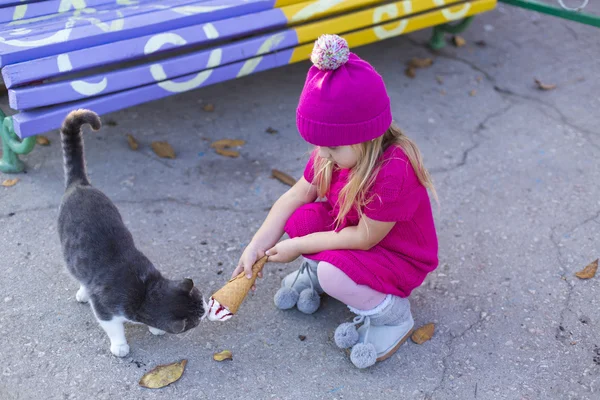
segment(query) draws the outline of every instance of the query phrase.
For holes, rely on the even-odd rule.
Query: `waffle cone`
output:
[[[232,314],[236,314],[240,306],[251,288],[254,284],[259,272],[263,269],[268,257],[264,256],[255,263],[252,268],[252,278],[250,279],[246,278],[243,272],[230,280],[220,289],[211,296],[213,298],[228,309]]]

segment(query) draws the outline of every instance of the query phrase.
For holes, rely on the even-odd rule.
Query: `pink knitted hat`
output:
[[[330,147],[356,144],[371,140],[383,135],[392,123],[390,100],[381,77],[370,64],[349,51],[346,40],[336,35],[322,35],[315,43],[311,57],[313,64],[308,72],[297,110],[297,127],[303,139],[314,145]]]

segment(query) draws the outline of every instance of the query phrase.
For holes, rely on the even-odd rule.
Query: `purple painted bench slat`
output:
[[[59,10],[62,0],[51,0],[29,4],[22,14],[19,13],[19,20],[40,17],[59,13]],[[9,7],[0,8],[0,22],[5,22],[12,21],[15,15],[15,12],[19,6],[26,4],[22,3]],[[97,9],[101,9],[97,6],[105,5],[107,10],[110,7],[123,7],[114,0],[85,0],[85,7],[94,7]],[[71,5],[70,10],[75,9]]]
[[[276,34],[269,34],[235,42],[219,47],[201,50],[188,54],[110,72],[85,77],[85,81],[63,81],[49,84],[19,88],[9,90],[10,108],[17,110],[24,110],[65,103],[108,94],[161,81],[168,80],[214,67],[225,65],[250,58],[259,55],[292,47],[298,44],[294,30],[287,30]],[[155,37],[160,39],[160,34]]]
[[[150,85],[125,91],[110,95],[40,110],[17,113],[13,118],[15,133],[22,138],[42,133],[57,128],[68,113],[77,108],[86,108],[94,111],[101,115],[169,96],[175,94],[162,88],[160,82]],[[213,69],[209,77],[201,84],[189,90],[236,78],[241,68],[248,61],[242,61],[233,64]],[[289,49],[264,56],[258,60],[258,64],[252,72],[257,72],[289,64],[293,50]],[[194,73],[177,79],[180,83],[194,78],[198,75]]]
[[[44,2],[49,1],[51,0],[27,0],[23,1],[17,0],[0,0],[0,7],[4,7],[8,6],[24,4],[30,4],[40,2]]]
[[[16,22],[0,24],[0,36],[18,36],[19,39],[27,38],[35,36],[39,37],[45,34],[50,35],[65,28],[69,20],[74,21],[74,26],[87,26],[91,25],[90,19],[93,18],[98,22],[104,22],[109,23],[121,19],[152,12],[161,11],[168,8],[178,7],[200,2],[205,2],[210,0],[162,0],[158,5],[156,0],[142,0],[142,3],[138,5],[128,5],[117,7],[113,4],[105,5],[89,9],[85,13],[77,10],[45,16],[42,20],[30,19],[32,20],[21,20]]]
[[[0,66],[75,50],[116,41],[202,23],[234,16],[248,14],[268,9],[273,8],[275,0],[215,0],[204,3],[200,6],[206,12],[196,13],[189,15],[181,14],[169,9],[123,19],[123,26],[122,30],[105,32],[95,26],[83,26],[56,32],[51,40],[45,35],[29,37],[32,39],[50,41],[45,45],[33,47],[19,47],[10,38],[0,43]]]
[[[128,60],[133,60],[145,56],[144,49],[147,43],[155,34],[144,36],[78,50],[67,53],[72,67],[67,71],[60,71],[58,64],[59,55],[55,55],[6,66],[2,70],[3,79],[7,88],[10,88],[51,77],[59,77],[63,75]],[[260,30],[286,26],[287,20],[280,9],[270,9],[265,11],[247,15],[215,21],[211,23],[219,35],[219,40],[226,40],[244,34],[248,34]],[[184,39],[185,44],[165,43],[160,50],[164,51],[178,47],[182,48],[193,45],[206,44],[215,40],[207,38],[201,26],[192,26],[168,31]]]

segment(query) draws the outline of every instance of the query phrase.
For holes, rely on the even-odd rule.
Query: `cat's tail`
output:
[[[94,131],[100,130],[101,122],[97,114],[92,111],[84,109],[79,109],[70,112],[63,122],[61,129],[61,137],[63,153],[65,176],[66,186],[67,188],[76,183],[89,186],[90,182],[86,172],[83,144],[83,139],[81,129],[83,125],[90,124]]]

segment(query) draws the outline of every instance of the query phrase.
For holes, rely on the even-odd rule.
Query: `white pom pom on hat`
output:
[[[338,35],[328,34],[324,34],[317,39],[311,54],[311,61],[319,70],[335,70],[346,63],[348,60],[350,51],[346,40]]]

